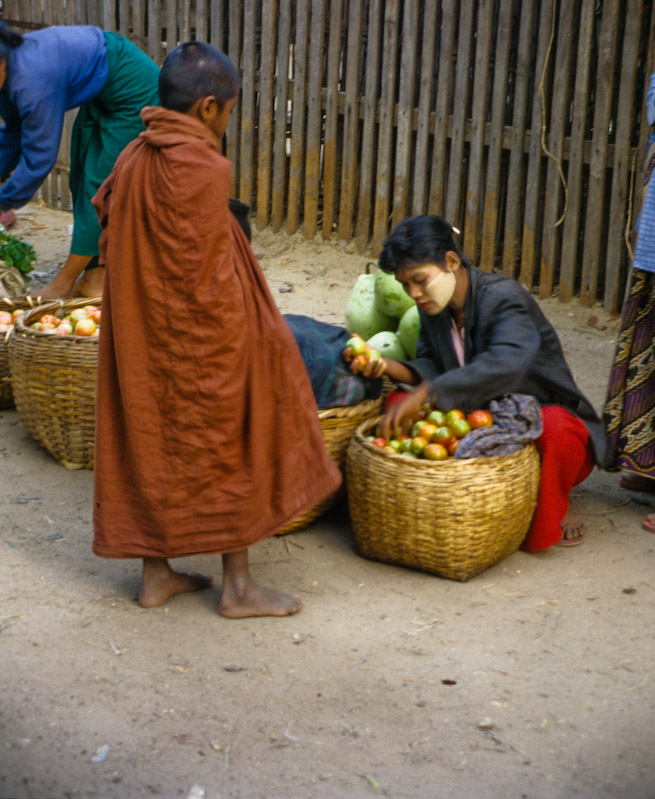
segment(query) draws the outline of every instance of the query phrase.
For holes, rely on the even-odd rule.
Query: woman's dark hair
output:
[[[0,61],[4,61],[8,59],[10,52],[23,44],[23,36],[9,29],[4,22],[0,22]]]
[[[443,264],[447,251],[453,251],[458,255],[464,264],[468,265],[455,241],[453,228],[445,219],[436,215],[419,215],[407,219],[397,225],[390,235],[384,240],[379,258],[379,266],[382,271],[394,274],[400,269],[411,264],[430,263]]]
[[[161,105],[168,109],[186,113],[198,99],[210,96],[214,97],[220,110],[237,93],[240,83],[237,71],[231,61],[223,52],[204,42],[186,42],[174,48],[164,61],[159,78],[159,92]]]

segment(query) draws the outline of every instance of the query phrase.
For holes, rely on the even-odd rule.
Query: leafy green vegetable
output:
[[[32,263],[36,257],[32,245],[13,236],[7,233],[5,227],[0,224],[0,260],[4,261],[5,265],[9,267],[13,267],[20,272],[29,280],[28,273],[33,270]]]

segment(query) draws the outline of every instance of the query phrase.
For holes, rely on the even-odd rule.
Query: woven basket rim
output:
[[[367,451],[377,456],[401,463],[411,468],[428,469],[460,468],[465,465],[488,462],[492,459],[494,463],[498,463],[503,459],[513,459],[524,447],[512,453],[505,455],[497,455],[466,458],[458,458],[450,457],[441,461],[433,461],[422,458],[408,458],[394,452],[390,452],[382,449],[365,440],[364,431],[378,424],[385,417],[381,414],[379,417],[367,419],[358,426],[351,440],[365,447]],[[529,446],[534,442],[529,442],[524,446]]]
[[[336,406],[318,410],[319,419],[323,419],[333,417],[349,417],[354,415],[358,416],[367,411],[368,407],[373,408],[380,403],[380,397],[376,398],[363,400],[353,405],[343,406]]]
[[[28,326],[33,320],[50,311],[65,309],[69,310],[90,305],[101,306],[102,297],[76,298],[65,300],[54,300],[35,306],[15,320],[13,335],[29,335],[37,339],[60,341],[74,340],[78,342],[89,342],[96,346],[98,345],[98,336],[79,336],[74,334],[68,335],[54,335],[50,332],[34,330]]]

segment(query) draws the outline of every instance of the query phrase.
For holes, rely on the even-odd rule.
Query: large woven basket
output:
[[[372,400],[366,400],[355,405],[318,410],[318,414],[327,451],[332,458],[345,474],[345,463],[349,444],[352,436],[360,424],[368,419],[377,417],[381,411],[383,400],[382,397]],[[284,527],[277,531],[277,535],[285,534],[303,529],[324,513],[333,504],[338,492],[295,518]]]
[[[350,443],[347,459],[347,485],[350,514],[358,553],[370,559],[411,567],[452,579],[464,581],[506,557],[518,548],[527,533],[536,504],[540,475],[540,461],[535,445],[531,444],[508,456],[466,459],[450,459],[439,462],[408,458],[382,450],[365,441],[365,436],[380,419],[374,419],[360,425]]]
[[[12,388],[17,412],[24,426],[33,438],[53,456],[55,460],[69,469],[93,468],[96,384],[98,351],[98,337],[91,337],[54,335],[30,329],[29,325],[39,320],[45,313],[63,316],[74,309],[90,305],[100,306],[101,298],[86,298],[73,300],[51,302],[29,311],[19,318],[9,339],[9,357]]]
[[[9,408],[14,405],[13,396],[10,379],[9,366],[8,337],[4,334],[0,334],[0,409]],[[0,300],[0,311],[12,312],[17,309],[22,311],[29,310],[41,304],[39,298],[34,299],[28,296],[23,295],[14,297],[2,297]]]

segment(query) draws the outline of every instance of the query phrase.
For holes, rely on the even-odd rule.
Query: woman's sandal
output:
[[[655,533],[655,513],[647,515],[643,521],[642,524],[643,529],[647,530],[648,532]]]
[[[627,472],[622,475],[619,479],[619,486],[627,490],[650,493],[655,493],[655,478],[651,478],[637,473]]]
[[[561,539],[556,544],[556,546],[565,547],[570,547],[579,545],[583,543],[586,529],[586,523],[577,515],[573,515],[562,522],[562,530],[563,534]],[[579,528],[580,532],[577,536],[570,538],[564,538],[566,532],[569,527]]]

